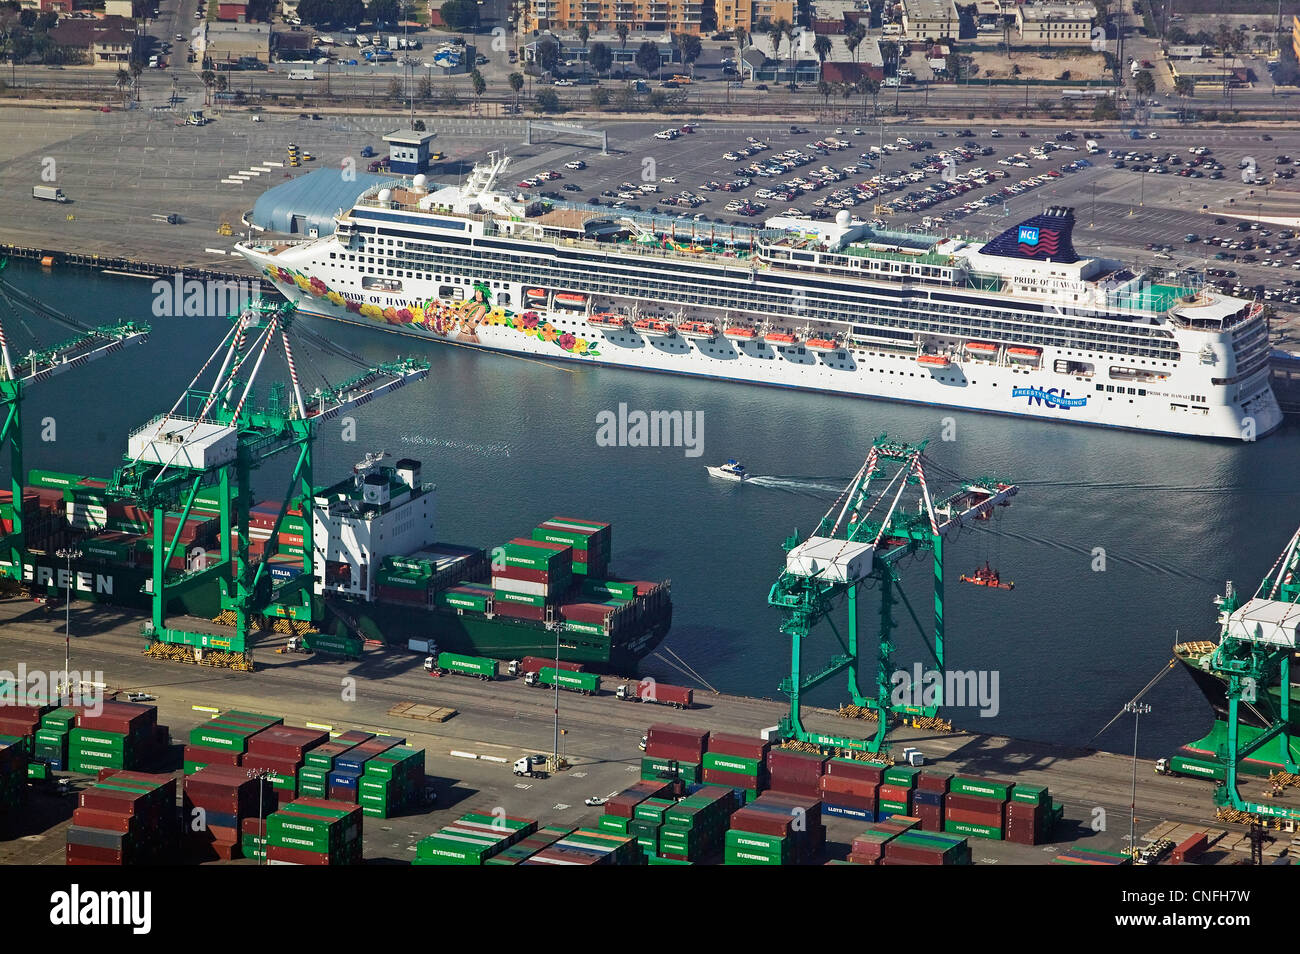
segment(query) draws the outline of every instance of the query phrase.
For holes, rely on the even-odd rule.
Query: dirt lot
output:
[[[1100,53],[1073,51],[1051,56],[1016,52],[1008,59],[1006,55],[992,52],[974,54],[973,59],[979,71],[974,75],[978,78],[1006,79],[1015,76],[1026,79],[1055,80],[1065,71],[1069,71],[1072,79],[1080,80],[1103,78],[1104,60]],[[1019,74],[1012,73],[1018,67]]]

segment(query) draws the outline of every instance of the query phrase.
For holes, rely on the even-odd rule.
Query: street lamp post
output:
[[[1124,707],[1125,711],[1135,715],[1134,746],[1132,768],[1132,786],[1130,812],[1130,854],[1136,857],[1135,824],[1137,758],[1138,732],[1141,715],[1151,713],[1151,705],[1143,703],[1129,702]]]
[[[263,824],[263,840],[266,840],[265,831],[265,821],[263,811],[264,803],[263,799],[265,787],[264,783],[267,776],[271,775],[271,769],[249,769],[246,774],[248,778],[258,780],[259,801],[258,818]],[[264,844],[262,853],[263,857],[258,859],[259,866],[265,863],[266,857],[266,845]]]
[[[64,689],[68,697],[68,702],[71,703],[70,650],[70,606],[73,581],[71,570],[71,563],[73,559],[80,559],[83,555],[82,551],[73,547],[62,547],[55,552],[57,556],[65,559],[66,565],[67,580],[65,610],[65,668],[63,673]],[[64,694],[60,692],[61,699]]]

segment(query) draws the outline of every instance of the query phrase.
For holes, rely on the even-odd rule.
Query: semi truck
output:
[[[280,652],[305,654],[310,653],[335,656],[350,659],[360,659],[364,648],[364,642],[360,637],[339,635],[327,633],[310,633],[302,636],[291,637]]]
[[[551,667],[573,672],[583,672],[583,665],[575,662],[550,660],[539,657],[527,656],[520,660],[511,660],[507,665],[507,671],[509,675],[516,676],[539,672],[544,667]]]
[[[60,188],[53,186],[45,186],[39,185],[33,187],[33,198],[51,201],[62,202],[70,201]]]
[[[614,692],[618,700],[656,703],[681,708],[690,708],[693,704],[693,690],[669,685],[650,679],[644,679],[639,682],[619,685]]]
[[[431,673],[451,673],[476,677],[484,681],[496,680],[498,673],[498,660],[482,657],[478,657],[447,652],[427,656],[424,662],[424,669]]]
[[[601,692],[600,676],[594,673],[576,672],[562,669],[558,670],[550,665],[535,672],[526,673],[525,684],[530,686],[553,687],[557,685],[563,689],[588,695],[597,695]]]

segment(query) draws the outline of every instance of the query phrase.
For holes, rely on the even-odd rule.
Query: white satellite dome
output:
[[[383,202],[389,202],[392,198],[392,190],[385,188],[380,191],[378,195],[378,201]]]
[[[842,209],[836,213],[835,220],[836,225],[843,227],[848,226],[851,220],[851,216],[849,210]]]
[[[427,176],[421,173],[416,175],[413,179],[413,187],[418,190],[424,190],[427,186]]]

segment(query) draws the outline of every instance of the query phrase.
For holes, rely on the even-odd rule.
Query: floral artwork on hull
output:
[[[479,343],[477,332],[479,325],[506,327],[555,346],[574,356],[595,357],[599,355],[594,342],[558,328],[531,311],[518,314],[504,308],[492,306],[492,293],[487,283],[475,282],[472,296],[460,302],[431,298],[420,305],[399,308],[352,301],[331,289],[320,279],[268,263],[263,271],[268,278],[283,285],[294,285],[307,296],[325,300],[350,312],[372,320],[395,326],[413,325],[443,337],[453,336],[471,343]]]

